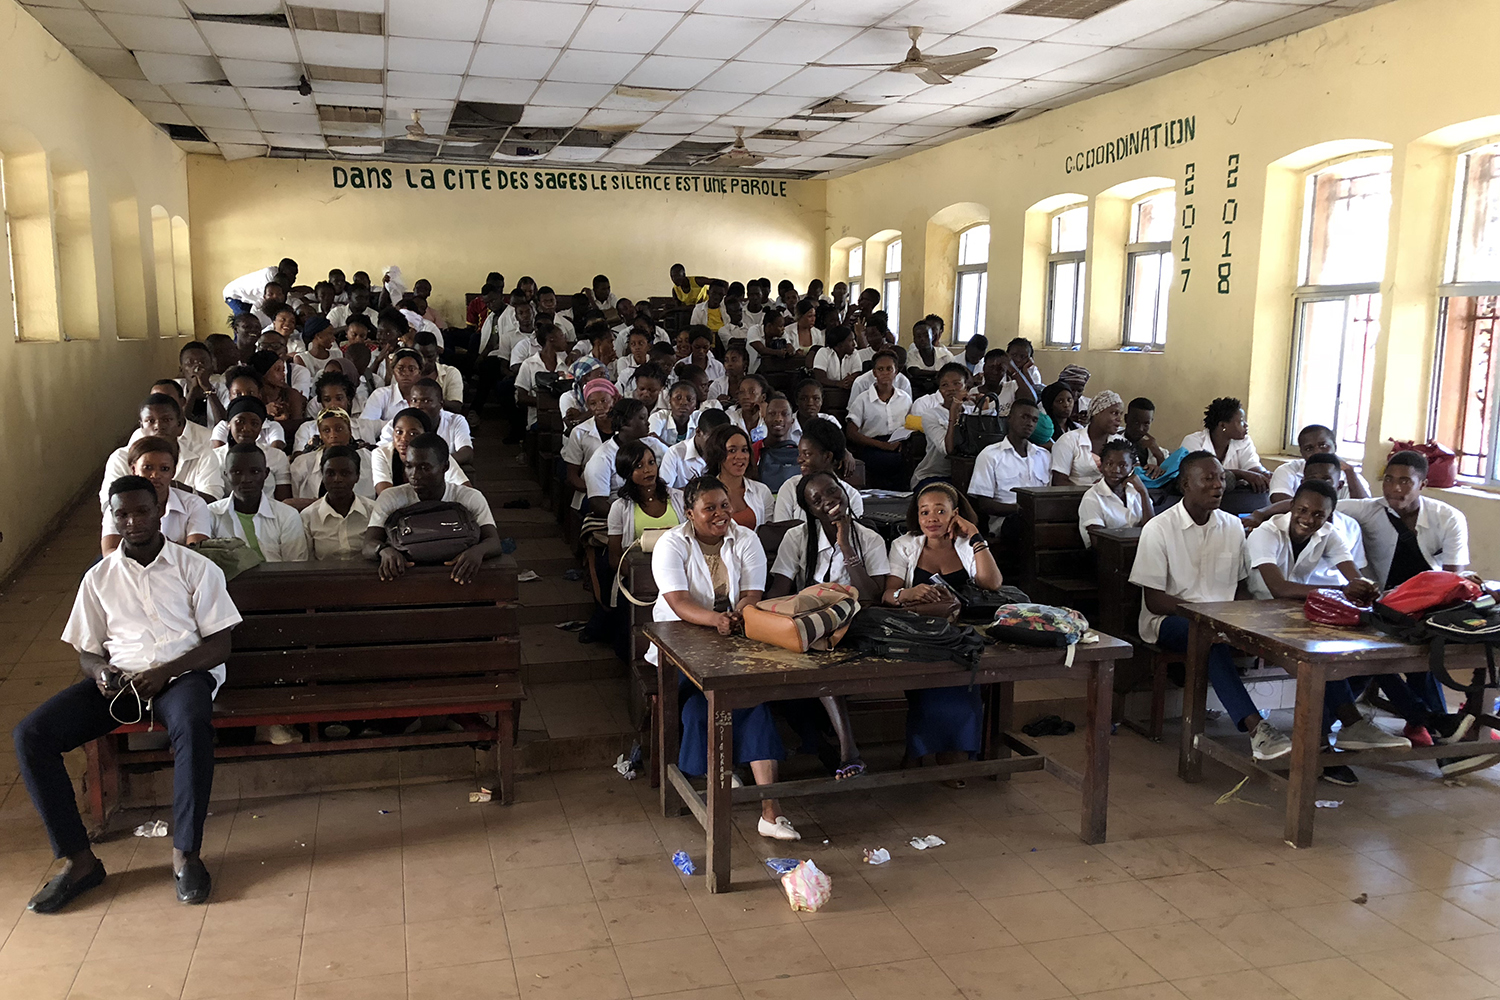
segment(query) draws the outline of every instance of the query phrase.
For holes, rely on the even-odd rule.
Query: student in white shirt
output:
[[[448,442],[452,461],[459,464],[467,464],[473,460],[473,449],[471,433],[467,421],[460,415],[445,408],[442,389],[434,379],[421,378],[410,389],[410,406],[426,414],[433,430]],[[389,443],[393,436],[392,427],[388,424],[382,429],[379,444]]]
[[[200,497],[172,486],[176,470],[178,447],[176,441],[159,437],[141,437],[131,444],[127,454],[129,474],[144,478],[155,488],[161,516],[160,521],[161,531],[168,541],[190,546],[209,537],[213,527],[207,503]],[[112,511],[105,509],[101,531],[101,552],[106,557],[119,546],[121,538],[117,530]]]
[[[1297,478],[1302,481],[1322,481],[1333,487],[1342,501],[1345,488],[1343,468],[1345,463],[1334,454],[1312,455],[1304,461],[1303,473]],[[1359,522],[1347,514],[1335,509],[1330,519],[1330,523],[1343,540],[1350,553],[1355,565],[1363,570],[1368,564],[1363,537],[1363,530]],[[1279,505],[1273,505],[1251,516],[1252,526],[1257,525]]]
[[[848,327],[836,326],[826,332],[826,345],[817,351],[812,364],[815,376],[821,384],[848,389],[862,372],[866,355],[857,348],[852,331]]]
[[[616,380],[622,392],[626,391],[625,386],[633,371],[648,362],[650,349],[652,341],[649,334],[638,326],[628,330],[623,341],[616,340]]]
[[[983,334],[975,334],[965,344],[963,354],[955,359],[966,367],[970,375],[978,375],[982,369],[989,349],[987,337]]]
[[[731,424],[728,416],[723,410],[707,410],[701,412],[693,435],[668,449],[661,462],[660,475],[668,487],[680,490],[692,479],[707,472],[706,448],[709,437],[717,428]]]
[[[818,348],[825,346],[825,334],[815,326],[817,301],[804,298],[795,304],[795,326],[784,334],[795,354],[810,358],[814,356]]]
[[[1191,433],[1184,438],[1180,446],[1190,452],[1202,450],[1210,452],[1218,458],[1229,477],[1230,484],[1237,481],[1254,492],[1264,493],[1269,490],[1271,474],[1263,465],[1249,433],[1245,412],[1239,400],[1231,397],[1215,398],[1206,409],[1204,419],[1205,429]]]
[[[294,285],[298,269],[297,263],[289,258],[284,258],[275,266],[256,270],[230,281],[223,289],[222,296],[233,313],[240,314],[261,306],[265,299],[265,288],[269,283],[278,282],[288,289]]]
[[[325,485],[324,462],[327,450],[332,447],[353,448],[357,454],[362,450],[354,441],[350,418],[344,410],[329,409],[322,412],[316,420],[319,445],[295,457],[291,463],[293,498],[285,502],[299,510],[304,510],[321,496]],[[377,496],[372,465],[368,458],[368,448],[366,456],[360,464],[358,477],[352,489],[358,495],[372,501]]]
[[[1101,479],[1100,463],[1105,445],[1110,440],[1124,440],[1119,432],[1123,425],[1124,407],[1122,398],[1114,391],[1106,390],[1094,397],[1087,423],[1083,426],[1065,433],[1055,441],[1052,450],[1051,485],[1092,485]]]
[[[654,411],[650,418],[651,433],[669,447],[692,438],[702,411],[698,408],[699,396],[692,382],[685,380],[674,384],[667,394],[667,409]]]
[[[582,478],[587,496],[585,513],[601,519],[607,519],[610,507],[623,481],[617,472],[615,459],[620,447],[632,441],[642,440],[656,453],[659,463],[666,451],[666,446],[656,438],[650,437],[648,412],[644,403],[637,399],[622,397],[614,402],[609,413],[609,422],[614,435],[596,450],[584,465]]]
[[[217,457],[204,439],[206,435],[200,425],[184,425],[181,406],[176,398],[162,393],[154,393],[147,398],[139,411],[139,425],[131,443],[145,436],[165,438],[176,442],[179,451],[174,481],[205,499],[216,499],[223,495],[221,467]],[[129,445],[114,450],[106,462],[104,480],[100,493],[101,509],[107,509],[109,484],[119,477],[130,474]],[[196,428],[190,433],[188,427]]]
[[[584,290],[588,296],[590,303],[602,313],[607,313],[611,310],[617,309],[619,300],[618,296],[611,291],[611,284],[607,275],[599,274],[593,278],[590,288]]]
[[[334,331],[323,317],[314,317],[308,324],[304,335],[307,342],[307,349],[296,354],[292,362],[306,368],[314,382],[321,376],[330,362],[342,356],[342,351],[336,344]]]
[[[1085,549],[1092,546],[1090,527],[1096,526],[1109,529],[1142,526],[1153,516],[1154,506],[1144,484],[1136,474],[1133,445],[1120,437],[1105,443],[1101,457],[1101,480],[1093,485],[1079,503],[1079,529]]]
[[[737,405],[726,411],[732,423],[746,431],[752,443],[759,443],[765,439],[767,431],[764,416],[765,405],[772,391],[768,382],[760,375],[747,375],[741,382],[738,394]]]
[[[912,397],[894,386],[898,363],[895,351],[882,350],[875,355],[872,369],[876,381],[870,389],[850,399],[845,424],[847,438],[857,457],[864,461],[869,485],[879,488],[901,490],[908,485],[902,448],[911,431],[905,426],[912,404]]]
[[[430,416],[422,410],[412,407],[399,412],[390,424],[391,440],[376,447],[370,456],[371,474],[375,488],[376,496],[393,486],[405,485],[408,481],[406,477],[405,462],[411,443],[423,434],[434,433],[434,424]],[[445,475],[447,481],[454,485],[467,485],[469,480],[459,464],[450,457]]]
[[[1030,440],[1039,419],[1039,408],[1028,400],[1016,400],[1008,419],[1006,436],[1000,441],[986,447],[976,456],[968,490],[969,498],[978,514],[988,517],[988,529],[993,534],[1002,534],[1002,548],[1016,543],[1016,527],[1006,533],[1005,524],[1020,525],[1020,520],[1012,521],[1010,516],[1018,511],[1015,490],[1020,487],[1040,487],[1050,484],[1050,454]]]
[[[724,303],[728,294],[728,284],[720,279],[713,279],[708,284],[705,299],[694,306],[689,317],[689,326],[702,326],[715,336],[726,322]]]
[[[268,562],[307,560],[307,543],[305,531],[297,510],[267,495],[263,487],[268,474],[265,451],[253,444],[230,445],[225,454],[225,474],[231,492],[229,496],[210,505],[214,537],[241,539]]]
[[[1219,509],[1226,484],[1226,472],[1211,452],[1198,451],[1182,459],[1178,480],[1184,499],[1144,525],[1130,581],[1144,590],[1138,626],[1141,638],[1176,653],[1187,650],[1189,621],[1175,612],[1182,603],[1231,601],[1245,594],[1244,581],[1247,574],[1243,527],[1238,518]],[[1225,643],[1214,643],[1208,655],[1208,677],[1217,696],[1238,728],[1251,734],[1252,755],[1258,760],[1278,759],[1292,752],[1291,740],[1261,717],[1234,666],[1234,651]]]
[[[742,607],[761,600],[766,578],[766,555],[755,532],[736,523],[730,514],[730,498],[722,483],[709,475],[692,480],[683,495],[687,522],[667,532],[652,549],[652,572],[659,594],[652,611],[654,621],[684,621],[718,630],[728,636],[742,621]],[[775,784],[779,762],[786,755],[768,705],[763,704],[733,711],[734,764],[748,764],[757,785]],[[707,774],[707,702],[702,692],[681,677],[679,687],[683,733],[677,765],[686,775]],[[761,836],[779,840],[801,839],[775,799],[764,799],[758,829]],[[646,657],[655,664],[658,655],[654,646]]]
[[[729,496],[731,517],[741,526],[752,529],[771,520],[776,500],[764,484],[749,477],[753,461],[753,448],[748,433],[737,425],[729,424],[717,428],[710,433],[704,444],[705,475],[715,478],[723,485]]]
[[[394,353],[391,365],[392,383],[372,391],[361,415],[362,419],[379,421],[383,424],[391,419],[399,411],[412,405],[409,400],[412,388],[421,377],[422,357],[416,350],[403,348]]]
[[[924,480],[946,478],[951,474],[951,460],[952,436],[957,419],[966,411],[974,408],[966,400],[968,372],[962,364],[950,363],[939,372],[936,392],[913,401],[911,414],[921,419],[923,431],[927,438],[927,449],[911,480],[913,488],[919,486]]]
[[[429,433],[417,437],[408,446],[406,457],[407,483],[382,491],[370,515],[363,548],[364,557],[379,564],[379,578],[386,581],[400,579],[410,563],[406,556],[387,542],[387,526],[403,509],[419,502],[440,500],[457,504],[467,510],[480,529],[480,540],[444,565],[452,565],[451,580],[461,584],[471,582],[479,571],[484,559],[501,552],[501,544],[492,513],[482,493],[468,486],[454,484],[445,478],[450,459],[446,442],[438,435]]]
[[[583,479],[583,470],[593,455],[613,433],[610,422],[610,410],[619,396],[618,388],[606,377],[595,377],[583,384],[581,393],[588,416],[573,427],[562,447],[560,456],[565,466],[565,478],[573,492],[572,508],[581,510],[587,495],[587,487]]]
[[[1301,457],[1284,463],[1273,472],[1270,484],[1270,501],[1274,503],[1290,500],[1302,481],[1306,464],[1313,456],[1337,454],[1334,431],[1324,426],[1315,424],[1302,428],[1297,439]],[[1337,486],[1339,499],[1364,499],[1370,496],[1369,485],[1362,475],[1347,461],[1340,461],[1341,478]]]
[[[539,373],[548,372],[563,376],[567,373],[567,342],[562,328],[552,324],[539,324],[536,330],[537,351],[520,362],[515,375],[516,406],[526,408],[525,427],[531,427],[537,420],[536,380]]]
[[[293,488],[289,460],[284,450],[262,444],[262,428],[265,422],[265,410],[261,401],[253,397],[241,397],[230,404],[228,425],[229,437],[226,447],[217,448],[216,455],[221,462],[222,492],[227,498],[232,486],[228,470],[228,453],[235,444],[249,444],[256,447],[263,453],[268,471],[263,484],[268,498],[284,501],[292,498]]]
[[[794,393],[795,407],[793,420],[787,436],[795,443],[800,443],[803,428],[821,420],[843,429],[843,423],[833,414],[823,412],[823,387],[816,379],[806,378],[796,384]],[[874,385],[872,376],[870,386]]]
[[[310,549],[310,558],[317,560],[358,557],[362,551],[364,535],[374,508],[374,500],[357,492],[357,488],[369,475],[368,466],[357,449],[346,445],[328,445],[315,454],[320,463],[320,478],[324,494],[300,512]]]
[[[353,416],[356,411],[353,403],[358,391],[353,382],[343,371],[330,368],[319,377],[315,391],[315,410],[320,415],[328,411],[342,411],[348,416],[353,443],[371,445],[378,443],[383,427],[382,423]],[[299,426],[293,436],[292,454],[299,455],[318,445],[314,443],[318,430],[318,420],[310,420]]]
[[[622,445],[616,456],[616,470],[622,481],[618,496],[610,507],[607,529],[609,566],[614,576],[627,549],[648,530],[673,528],[683,523],[685,516],[681,490],[669,486],[661,476],[655,452],[640,440]],[[609,607],[619,607],[617,577],[608,597]],[[624,633],[630,633],[629,621],[618,622]]]
[[[422,376],[435,380],[442,389],[445,408],[456,414],[462,410],[464,392],[463,375],[456,367],[443,364],[440,360],[442,349],[433,335],[425,330],[418,333],[415,338],[415,348],[422,357]]]
[[[926,320],[919,320],[912,326],[912,347],[907,356],[908,367],[928,371],[938,371],[955,360],[949,348],[934,343],[931,330]]]
[[[326,317],[335,330],[345,327],[352,316],[364,316],[373,326],[378,320],[378,311],[370,306],[370,290],[360,286],[350,286],[348,304],[335,305],[328,313]]]
[[[804,477],[815,472],[829,472],[838,477],[848,499],[849,508],[856,518],[862,516],[864,511],[863,500],[857,488],[841,478],[847,446],[844,434],[835,423],[819,420],[804,429],[798,444],[799,473],[786,480],[777,493],[773,521],[802,520],[806,514],[797,498],[799,485]]]
[[[119,720],[149,717],[164,726],[173,746],[172,861],[177,898],[184,903],[201,904],[208,900],[212,881],[199,856],[214,771],[212,704],[231,647],[230,631],[241,619],[227,592],[223,574],[208,558],[167,540],[160,531],[161,506],[155,486],[138,476],[125,476],[110,483],[108,502],[122,544],[84,573],[62,639],[77,649],[84,679],[53,696],[21,720],[13,732],[18,767],[48,835],[55,857],[66,860],[65,868],[32,897],[27,908],[38,914],[53,914],[105,880],[106,870],[91,848],[63,755],[118,728]]]
[[[232,442],[233,436],[230,431],[229,422],[232,413],[245,411],[243,407],[235,411],[235,405],[239,400],[249,398],[261,403],[260,409],[262,419],[256,440],[264,447],[285,451],[286,444],[285,433],[279,422],[269,418],[269,412],[262,399],[263,382],[259,373],[248,367],[242,366],[230,370],[226,375],[226,384],[229,391],[230,401],[225,410],[225,418],[217,423],[211,431],[210,440],[212,447],[220,448]]]

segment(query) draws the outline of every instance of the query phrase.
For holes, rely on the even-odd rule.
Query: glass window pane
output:
[[[1391,200],[1391,157],[1368,157],[1337,164],[1309,178],[1311,219],[1305,233],[1306,284],[1317,285],[1377,282],[1383,278]]]
[[[990,226],[986,224],[971,227],[960,234],[958,266],[983,264],[987,263],[990,237]]]
[[[1460,159],[1460,175],[1464,180],[1455,245],[1455,258],[1452,280],[1460,282],[1500,281],[1500,145],[1472,151]]]
[[[887,327],[893,334],[899,338],[901,329],[900,320],[900,281],[897,277],[884,280],[883,287],[883,299],[882,304],[886,311],[888,320]]]
[[[1050,270],[1049,322],[1047,329],[1048,344],[1072,346],[1081,342],[1082,308],[1082,290],[1084,278],[1084,263],[1076,261],[1060,261],[1052,263]]]
[[[1175,192],[1165,191],[1137,201],[1133,207],[1130,243],[1143,243],[1171,242],[1175,220]]]
[[[1087,239],[1088,210],[1085,205],[1056,213],[1053,218],[1052,239],[1052,253],[1085,251]]]
[[[984,331],[987,287],[987,273],[983,271],[971,271],[958,274],[954,321],[955,343],[961,343]]]
[[[1125,343],[1129,345],[1155,347],[1164,344],[1167,291],[1170,287],[1172,272],[1172,253],[1131,253],[1128,270],[1130,282],[1125,330]]]
[[[1433,437],[1458,451],[1458,473],[1464,477],[1484,479],[1489,475],[1489,456],[1492,443],[1490,427],[1495,415],[1490,392],[1492,364],[1496,333],[1500,331],[1500,297],[1476,297],[1448,298],[1444,300],[1441,333],[1441,352],[1437,361],[1434,393],[1435,413]]]
[[[849,255],[848,272],[848,277],[854,280],[858,280],[862,278],[864,268],[863,265],[863,254],[864,250],[863,246],[857,246],[850,249]]]
[[[1305,302],[1301,308],[1294,390],[1295,394],[1294,417],[1291,433],[1308,424],[1319,423],[1334,428],[1340,453],[1362,451],[1368,420],[1376,343],[1379,335],[1380,294],[1371,294]]]
[[[897,239],[887,245],[885,259],[885,273],[890,274],[899,273],[901,269],[901,240]]]

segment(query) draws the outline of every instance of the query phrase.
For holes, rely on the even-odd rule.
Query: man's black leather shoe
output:
[[[92,871],[75,880],[66,873],[60,874],[52,879],[28,901],[27,909],[38,914],[49,914],[57,912],[65,907],[80,895],[102,884],[107,875],[102,862],[95,865]]]
[[[211,887],[211,878],[207,869],[198,857],[187,859],[182,870],[175,875],[177,897],[181,902],[189,904],[201,904],[207,901]]]

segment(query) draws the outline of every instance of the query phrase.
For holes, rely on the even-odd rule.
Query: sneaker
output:
[[[785,816],[778,816],[774,823],[769,822],[762,816],[758,822],[758,832],[762,837],[786,841],[793,841],[800,840],[801,836]]]
[[[1462,741],[1472,729],[1477,717],[1466,713],[1461,714],[1446,714],[1433,717],[1431,729],[1436,733],[1436,743],[1445,745]]]
[[[1320,775],[1320,779],[1341,786],[1353,786],[1358,784],[1358,779],[1353,769],[1345,765],[1323,766]]]
[[[1434,745],[1433,739],[1426,727],[1415,723],[1407,723],[1402,734],[1407,738],[1413,747],[1430,747]]]
[[[1490,767],[1500,762],[1500,755],[1489,754],[1458,758],[1438,759],[1438,764],[1443,777],[1454,777],[1470,773]]]
[[[1251,745],[1254,759],[1263,761],[1275,759],[1288,755],[1293,748],[1290,738],[1263,719],[1251,736]]]
[[[291,726],[277,724],[266,726],[257,726],[255,730],[255,742],[276,745],[284,745],[300,743],[304,740],[301,733]]]
[[[1410,739],[1387,732],[1370,720],[1362,719],[1355,723],[1343,726],[1337,736],[1337,747],[1344,751],[1392,748],[1408,748],[1413,744]]]

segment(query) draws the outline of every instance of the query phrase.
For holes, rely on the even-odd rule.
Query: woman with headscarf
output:
[[[1077,364],[1069,364],[1060,371],[1056,381],[1066,385],[1073,392],[1074,406],[1073,416],[1076,424],[1081,424],[1089,415],[1091,400],[1084,393],[1091,374],[1087,369]]]
[[[1048,385],[1042,392],[1038,402],[1040,413],[1037,428],[1030,440],[1050,448],[1052,443],[1082,423],[1074,418],[1075,406],[1075,394],[1069,386],[1059,381]]]
[[[1092,485],[1102,478],[1101,464],[1104,446],[1108,441],[1120,438],[1120,431],[1123,426],[1124,403],[1120,396],[1111,390],[1104,390],[1094,398],[1087,423],[1063,434],[1056,440],[1052,449],[1051,472],[1052,485]]]

